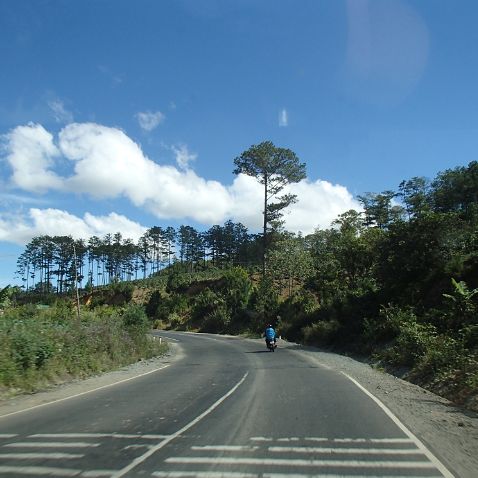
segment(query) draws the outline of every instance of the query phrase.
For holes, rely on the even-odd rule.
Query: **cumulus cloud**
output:
[[[135,115],[138,121],[141,128],[146,131],[149,132],[155,129],[160,123],[164,121],[165,115],[159,111],[153,112],[148,111],[146,112],[140,112]]]
[[[339,214],[351,209],[362,210],[361,206],[348,191],[345,187],[321,180],[313,181],[306,179],[300,182],[286,186],[281,194],[289,193],[297,196],[297,202],[285,209],[283,218],[286,230],[308,234],[313,232],[317,227],[324,228],[330,227],[332,221],[336,219]],[[262,226],[262,212],[263,190],[261,185],[252,177],[243,175],[238,175],[229,191],[233,199],[231,211],[231,216],[252,228],[259,230]]]
[[[38,125],[19,126],[7,136],[7,158],[13,170],[12,181],[16,187],[32,192],[48,190],[85,194],[96,199],[126,198],[136,206],[147,210],[160,219],[193,220],[206,226],[221,223],[228,219],[240,221],[253,230],[260,229],[262,221],[262,186],[253,178],[243,175],[236,176],[232,184],[227,185],[200,177],[188,165],[196,157],[185,145],[174,149],[179,167],[159,165],[146,156],[138,145],[121,130],[92,123],[73,123],[62,129],[55,142],[51,134]],[[284,218],[286,227],[292,231],[312,232],[317,226],[328,227],[338,214],[352,208],[361,208],[344,187],[326,182],[305,180],[297,184],[290,185],[286,191],[298,195],[298,202],[289,208]],[[48,220],[53,221],[47,230],[51,232],[58,225],[72,224],[71,230],[81,231],[90,230],[94,225],[93,216],[81,218],[70,217],[67,212],[48,209]],[[61,177],[53,171],[57,157],[70,164],[71,173]],[[40,216],[39,209],[31,209],[30,220],[36,225],[45,224],[45,215]],[[107,222],[102,218],[102,225]]]
[[[197,154],[189,152],[187,145],[182,144],[178,146],[180,147],[172,146],[171,148],[174,153],[176,157],[176,162],[181,169],[188,169],[189,163],[196,160]]]
[[[22,189],[33,192],[43,192],[49,189],[61,189],[62,185],[62,181],[60,177],[50,169],[54,166],[54,160],[61,154],[54,143],[52,134],[45,130],[41,125],[31,123],[25,126],[21,126],[17,127],[3,138],[5,145],[6,159],[12,168],[13,174],[11,179],[14,185]]]
[[[102,237],[109,233],[120,231],[125,238],[130,238],[137,241],[146,230],[146,228],[122,215],[111,213],[106,216],[97,216],[87,213],[81,218],[62,210],[50,208],[46,209],[31,208],[26,215],[18,214],[12,215],[0,212],[0,241],[12,242],[23,245],[29,242],[33,237],[43,235],[52,235],[53,230],[55,235],[63,235],[86,239],[94,235]]]
[[[60,100],[52,100],[48,102],[48,104],[54,116],[55,120],[59,123],[69,123],[73,122],[73,114],[65,108],[64,103]]]
[[[311,233],[316,227],[325,228],[330,227],[331,222],[336,219],[339,214],[351,209],[362,210],[362,206],[357,202],[344,186],[336,185],[324,180],[310,181],[306,179],[296,184],[290,185],[289,189],[292,194],[296,194],[298,198],[298,202],[289,207],[284,217],[286,229],[297,232],[300,231],[306,234]]]
[[[288,113],[286,109],[282,109],[279,113],[279,116],[278,123],[280,127],[287,127],[288,125]]]

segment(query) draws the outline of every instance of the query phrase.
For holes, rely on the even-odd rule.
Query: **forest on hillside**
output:
[[[95,286],[103,286],[120,281],[145,279],[178,262],[184,265],[184,269],[191,272],[206,267],[223,267],[234,264],[248,265],[258,262],[256,242],[258,236],[249,234],[246,227],[228,220],[223,226],[215,225],[206,231],[200,232],[188,224],[179,228],[154,226],[148,229],[135,244],[130,238],[123,238],[122,233],[107,234],[104,238],[93,236],[88,239],[74,239],[70,236],[52,236],[46,235],[33,238],[27,245],[17,262],[17,274],[23,284],[22,288],[27,292],[53,292],[61,294],[70,290],[75,284],[75,276],[80,288],[91,288]]]
[[[261,275],[262,234],[251,234],[244,225],[230,221],[201,232],[190,226],[150,228],[136,244],[118,234],[75,241],[71,237],[43,236],[32,239],[18,260],[18,272],[24,283],[22,295],[64,294],[72,291],[76,279],[81,288],[90,290],[120,283],[158,278],[144,305],[146,312],[154,325],[215,332],[258,333],[266,321],[274,321],[283,337],[288,339],[368,356],[376,364],[461,402],[475,400],[478,389],[478,161],[465,166],[443,171],[432,180],[416,177],[401,182],[396,190],[359,196],[363,211],[350,210],[340,215],[329,228],[304,236],[285,231],[279,220],[271,223],[268,233],[266,273]]]

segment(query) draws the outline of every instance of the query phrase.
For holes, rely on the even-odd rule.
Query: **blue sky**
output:
[[[13,282],[16,259],[33,235],[70,234],[77,237],[121,231],[125,237],[137,238],[146,228],[156,225],[192,224],[200,230],[229,219],[243,222],[253,231],[260,223],[260,188],[250,178],[233,176],[233,159],[250,146],[266,140],[293,150],[307,166],[307,180],[290,188],[300,199],[285,218],[288,230],[308,232],[326,226],[340,213],[358,205],[356,195],[397,188],[401,180],[417,176],[434,177],[437,172],[477,160],[478,140],[478,5],[475,1],[427,0],[304,0],[299,2],[282,0],[74,1],[0,0],[0,286]]]

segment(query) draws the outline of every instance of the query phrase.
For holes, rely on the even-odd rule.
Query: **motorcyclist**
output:
[[[270,323],[266,328],[264,334],[266,342],[266,344],[268,347],[270,343],[274,343],[275,346],[276,342],[276,333],[272,325]]]

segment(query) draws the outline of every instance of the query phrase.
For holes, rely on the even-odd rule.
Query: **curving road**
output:
[[[262,342],[201,334],[161,332],[160,336],[177,342],[183,353],[179,359],[143,376],[79,396],[0,418],[0,476],[15,477],[35,476],[78,477],[236,478],[377,477],[453,477],[438,459],[379,402],[349,377],[321,365],[303,355],[292,346],[280,346],[276,353],[267,352]]]

